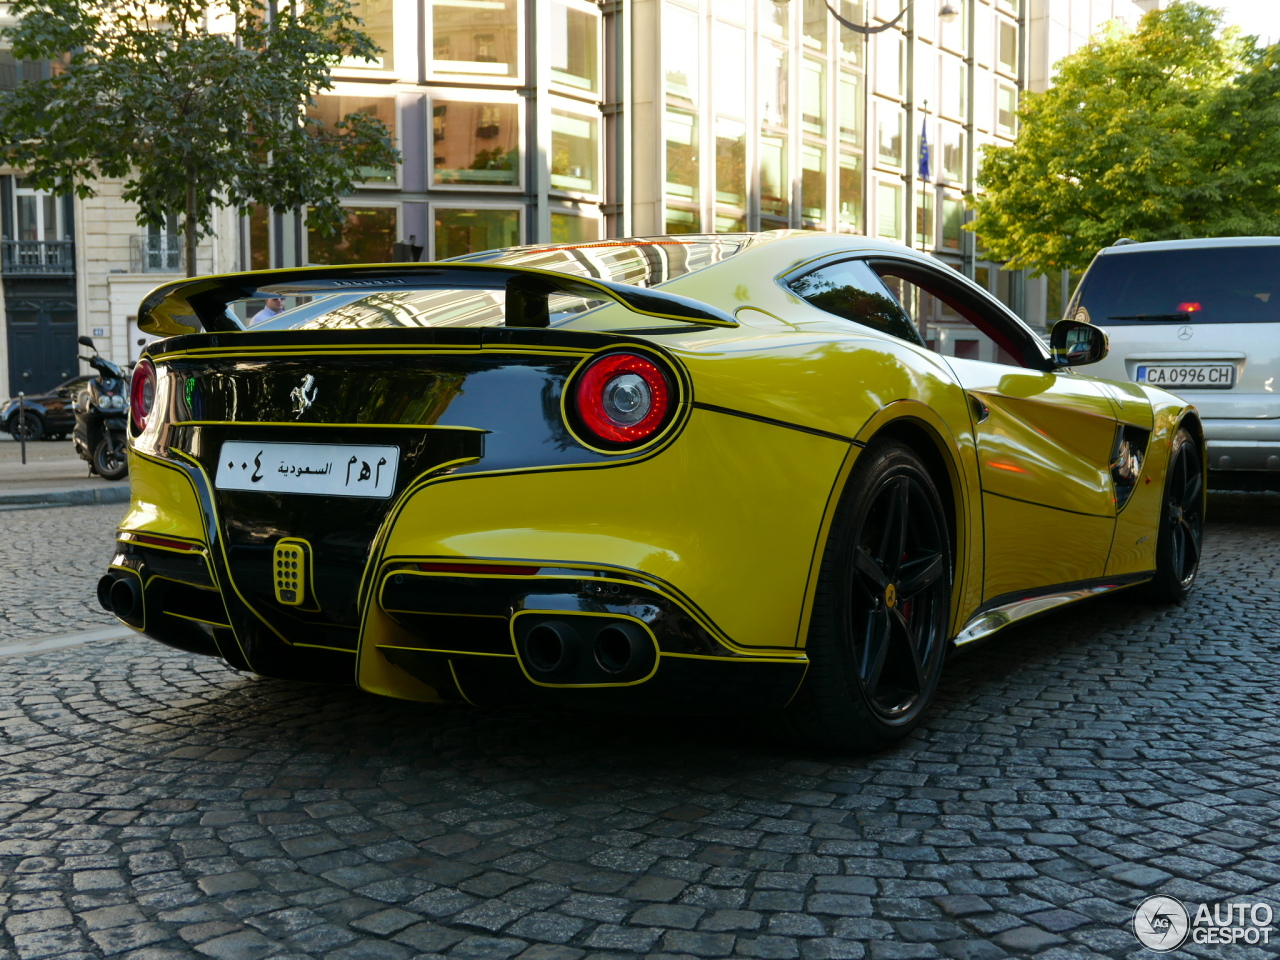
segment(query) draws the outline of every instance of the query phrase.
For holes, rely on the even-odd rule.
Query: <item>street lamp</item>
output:
[[[890,21],[879,26],[873,27],[857,24],[843,17],[840,13],[824,0],[824,4],[833,18],[846,28],[864,35],[879,33],[894,27],[910,9],[912,0],[907,0],[899,14]],[[944,0],[938,12],[939,19],[945,23],[954,22],[960,14],[956,6],[949,0]],[[774,0],[774,4],[785,5],[790,0]]]

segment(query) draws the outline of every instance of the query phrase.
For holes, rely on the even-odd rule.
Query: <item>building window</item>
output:
[[[839,135],[842,142],[855,146],[861,146],[863,129],[863,112],[862,79],[860,75],[848,72],[841,72],[839,84]]]
[[[999,64],[1004,73],[1017,74],[1017,26],[1002,18],[998,18],[999,41],[998,46]]]
[[[842,154],[840,158],[839,183],[839,224],[843,232],[861,232],[863,228],[863,178],[861,157],[850,154]]]
[[[962,200],[950,197],[944,197],[942,204],[942,248],[959,251],[961,247],[962,228],[964,220]]]
[[[902,97],[904,84],[904,62],[902,37],[895,32],[881,34],[877,37],[876,92],[883,95],[898,98]]]
[[[600,221],[594,217],[552,211],[550,215],[551,239],[557,243],[586,243],[600,240]]]
[[[923,249],[931,249],[934,245],[935,218],[934,213],[934,193],[932,189],[926,188],[918,192],[916,208],[916,242]]]
[[[964,62],[952,57],[944,57],[942,109],[944,114],[962,122],[967,119],[967,70]]]
[[[1017,88],[1002,83],[998,87],[997,104],[997,128],[1002,133],[1013,135],[1016,129]]]
[[[592,10],[563,2],[553,2],[550,9],[551,25],[551,74],[554,82],[590,93],[599,93],[599,75],[598,52],[599,18]]]
[[[744,213],[721,212],[716,214],[715,223],[715,233],[738,233],[747,231],[747,222]]]
[[[962,54],[967,54],[968,18],[966,8],[966,0],[951,0],[951,5],[960,14],[953,21],[941,23],[941,42],[944,47]]]
[[[352,96],[327,94],[317,96],[307,111],[308,116],[315,118],[326,129],[333,130],[339,120],[352,113],[366,114],[380,120],[390,133],[393,143],[396,142],[397,126],[396,99],[392,97]],[[361,167],[358,176],[359,181],[371,185],[395,185],[398,180],[398,171],[394,168]]]
[[[827,128],[827,89],[825,64],[806,58],[802,63],[801,92],[802,129],[807,134],[820,137],[825,136]]]
[[[965,179],[966,135],[964,130],[944,124],[942,151],[942,174],[945,179],[955,182],[961,182]]]
[[[675,206],[668,204],[666,211],[666,219],[665,234],[684,234],[699,233],[701,229],[698,212],[688,207]]]
[[[517,209],[485,208],[449,208],[437,206],[434,210],[434,250],[431,258],[438,260],[480,251],[517,245],[520,241],[520,225],[521,211]]]
[[[918,48],[918,52],[915,60],[916,78],[915,97],[917,101],[924,101],[934,104],[939,102],[937,95],[938,91],[937,77],[938,55],[934,48],[927,45],[921,44]]]
[[[520,184],[519,105],[515,103],[491,103],[438,99],[432,100],[432,182],[437,185],[453,185],[515,187]]]
[[[736,207],[745,207],[747,186],[746,177],[746,126],[738,121],[719,118],[716,127],[716,202]]]
[[[551,112],[552,152],[550,185],[553,190],[593,193],[597,193],[598,141],[598,120],[553,108]]]
[[[699,198],[699,181],[700,173],[698,149],[699,133],[696,115],[690,111],[668,108],[666,112],[665,128],[666,142],[666,192],[668,196],[696,202]]]
[[[248,218],[248,240],[249,244],[248,265],[251,270],[270,269],[272,260],[270,246],[270,210],[265,204],[256,204],[251,208]]]
[[[787,165],[787,139],[781,136],[761,136],[759,149],[760,189],[760,202],[762,229],[774,229],[789,226],[791,185]]]
[[[827,46],[827,26],[829,15],[824,0],[804,0],[803,7],[803,43],[806,48],[819,52],[825,51]]]
[[[802,148],[801,191],[801,214],[805,221],[805,226],[822,226],[826,219],[827,205],[826,148],[806,143]]]
[[[494,78],[517,78],[519,70],[519,20],[516,0],[435,0],[431,3],[432,19],[433,71],[437,73],[461,74]]]
[[[840,25],[839,30],[841,55],[848,63],[861,64],[866,47],[866,36]],[[844,19],[856,24],[864,24],[866,17],[865,0],[839,0],[838,6],[834,4]]]
[[[699,66],[702,61],[699,44],[699,19],[696,14],[672,3],[668,3],[663,6],[662,48],[667,96],[685,106],[696,106],[699,99]]]
[[[876,200],[877,208],[876,213],[878,237],[899,241],[902,237],[902,204],[903,190],[901,184],[879,181],[877,185]]]
[[[758,30],[761,35],[772,37],[785,41],[789,38],[790,22],[789,23],[790,12],[788,3],[778,3],[773,0],[757,0],[758,20]]]
[[[772,126],[785,128],[788,124],[788,79],[790,58],[787,48],[763,41],[759,49],[759,90],[760,112],[762,122]]]
[[[394,53],[395,34],[394,17],[394,0],[353,0],[352,11],[362,22],[362,29],[381,49],[372,61],[349,57],[340,64],[343,69],[371,69],[391,71],[395,68]]]
[[[882,102],[877,104],[877,158],[880,163],[901,168],[903,153],[904,127],[905,120],[902,111],[894,105]]]
[[[748,92],[746,62],[746,33],[741,27],[715,22],[713,29],[715,52],[715,69],[711,76],[713,105],[716,112],[742,119],[746,117],[748,101]]]
[[[398,208],[394,206],[353,204],[345,207],[346,218],[336,234],[324,238],[309,224],[307,230],[307,262],[314,264],[341,264],[386,263],[394,259],[394,245],[398,236]]]

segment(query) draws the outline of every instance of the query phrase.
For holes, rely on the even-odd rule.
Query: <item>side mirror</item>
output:
[[[96,349],[93,341],[91,337],[84,335],[78,337],[77,343],[92,349]]]
[[[1063,319],[1053,325],[1050,336],[1051,350],[1055,364],[1062,366],[1072,366],[1096,363],[1106,357],[1109,349],[1109,340],[1105,331],[1091,324],[1071,319]]]

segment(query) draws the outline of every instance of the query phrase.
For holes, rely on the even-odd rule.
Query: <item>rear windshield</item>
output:
[[[1203,248],[1110,254],[1097,257],[1080,284],[1074,316],[1101,326],[1152,323],[1243,323],[1280,321],[1280,245]]]
[[[505,319],[505,292],[498,290],[424,288],[357,294],[342,293],[325,296],[284,296],[273,300],[261,299],[240,304],[236,312],[252,331],[289,329],[334,330],[361,328],[458,326],[463,327],[502,326]],[[718,263],[752,244],[750,235],[722,235],[575,244],[514,247],[455,257],[456,261],[527,267],[651,288]],[[552,295],[549,306],[553,327],[611,301],[566,295]]]

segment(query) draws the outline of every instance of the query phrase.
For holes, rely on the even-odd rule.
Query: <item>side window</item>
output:
[[[893,272],[894,267],[877,264],[879,275],[919,331],[925,346],[934,352],[944,356],[1017,366],[1027,366],[1024,361],[1025,347],[1018,343],[991,318],[984,314],[984,306],[976,301],[969,302],[937,287],[929,290],[924,284],[927,278],[906,276]]]
[[[824,266],[787,281],[788,288],[811,305],[836,316],[916,344],[922,343],[910,318],[900,303],[866,262],[861,260],[848,260]]]

